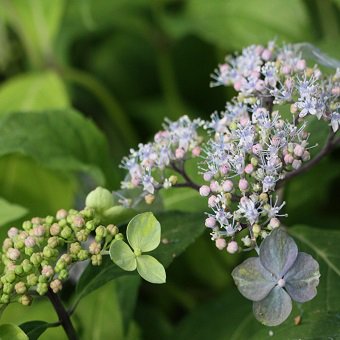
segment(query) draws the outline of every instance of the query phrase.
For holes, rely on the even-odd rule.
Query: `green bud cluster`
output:
[[[48,216],[44,218],[36,217],[24,222],[21,229],[13,227],[9,229],[8,236],[3,242],[0,254],[0,305],[16,301],[24,305],[30,305],[34,293],[41,295],[46,294],[49,288],[55,293],[61,290],[63,281],[68,279],[70,266],[78,261],[90,260],[92,265],[99,266],[102,262],[102,251],[107,250],[111,242],[118,233],[118,228],[111,224],[106,226],[102,226],[93,208],[87,207],[83,210],[79,211],[72,209],[68,211],[62,209],[57,212],[55,216]],[[88,245],[88,238],[92,232],[95,240]]]

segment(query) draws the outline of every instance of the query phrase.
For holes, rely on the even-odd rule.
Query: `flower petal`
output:
[[[263,267],[258,257],[253,257],[247,259],[241,264],[234,269],[232,273],[233,278],[241,294],[248,299],[255,301],[259,301],[265,298],[276,284],[274,276]]]
[[[316,296],[317,292],[316,288],[319,283],[319,279],[320,275],[318,262],[314,260],[312,256],[303,252],[299,252],[297,259],[292,267],[285,276],[285,280],[286,282],[285,287],[288,293],[294,301],[303,303],[312,299]]]
[[[286,320],[290,314],[292,309],[292,303],[291,299],[287,293],[282,287],[276,286],[269,294],[266,298],[260,301],[253,303],[253,311],[256,318],[258,320],[265,325],[270,326],[276,326],[280,324]]]
[[[263,241],[260,247],[260,260],[263,266],[269,271],[273,274],[279,279],[283,277],[286,273],[292,266],[297,258],[298,250],[297,246],[294,240],[281,228],[278,228],[273,230],[271,234]]]

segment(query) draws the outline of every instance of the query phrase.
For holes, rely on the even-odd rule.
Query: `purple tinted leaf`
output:
[[[286,320],[291,312],[292,308],[292,304],[291,299],[287,293],[283,288],[277,286],[272,289],[268,296],[264,299],[260,301],[253,303],[253,311],[255,316],[259,321],[265,325],[270,326],[276,326],[280,324]]]
[[[263,241],[260,247],[260,260],[262,264],[266,269],[272,273],[279,279],[283,277],[286,273],[292,266],[297,258],[298,250],[297,246],[295,242],[282,228],[278,228],[273,230],[271,234]]]
[[[312,256],[303,252],[299,252],[297,259],[292,267],[285,276],[286,285],[285,286],[286,290],[293,300],[302,303],[308,301],[312,299],[316,296],[317,292],[316,288],[319,283],[319,279],[320,275],[318,262],[314,260]]]
[[[269,293],[276,283],[274,276],[263,267],[258,257],[253,257],[247,259],[241,264],[234,269],[232,273],[233,278],[241,294],[248,299],[255,301],[259,301],[265,298]]]

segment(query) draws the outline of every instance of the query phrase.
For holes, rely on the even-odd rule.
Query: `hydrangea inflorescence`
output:
[[[280,227],[280,217],[287,216],[281,211],[285,204],[279,190],[285,181],[304,171],[317,162],[340,141],[335,135],[340,126],[340,68],[331,75],[324,73],[318,65],[309,63],[304,57],[304,44],[278,46],[275,42],[269,42],[267,46],[253,45],[246,48],[239,54],[227,57],[212,76],[212,86],[232,86],[237,93],[226,105],[224,112],[213,112],[210,121],[191,120],[185,115],[176,122],[167,121],[163,130],[155,135],[154,142],[144,145],[140,144],[138,150],[131,150],[130,156],[124,159],[122,166],[130,172],[122,185],[122,189],[139,187],[143,198],[149,204],[153,202],[156,190],[174,187],[190,187],[198,190],[201,196],[207,197],[209,209],[205,223],[217,248],[233,253],[255,249],[260,255],[259,259],[249,259],[234,271],[234,278],[243,295],[254,301],[254,313],[259,320],[268,325],[276,325],[284,321],[291,311],[291,299],[300,302],[308,301],[315,296],[319,275],[317,262],[309,255],[297,252],[296,244]],[[329,127],[328,139],[319,154],[312,161],[309,149],[318,145],[310,145],[308,127],[311,118],[325,122]],[[202,175],[202,185],[196,185],[185,171],[185,161],[192,157],[201,157],[197,171]],[[247,269],[254,270],[253,277],[249,276],[248,285],[259,288],[258,292],[247,290],[240,273]],[[332,67],[340,63],[331,61]],[[184,181],[178,180],[178,173]],[[272,312],[278,306],[277,313]],[[242,232],[243,238],[237,237]]]
[[[57,212],[55,216],[48,216],[44,218],[35,217],[22,223],[22,230],[15,227],[9,229],[7,238],[3,241],[1,258],[2,270],[0,281],[0,304],[7,304],[13,301],[18,301],[24,305],[30,305],[34,291],[40,295],[46,294],[49,288],[55,293],[62,289],[62,282],[68,278],[70,266],[77,262],[91,259],[92,265],[99,266],[103,260],[101,252],[112,239],[118,235],[118,228],[111,224],[106,226],[101,225],[92,208],[86,208],[80,211],[72,209],[68,211],[62,209]],[[92,231],[95,237],[91,242],[87,242]]]

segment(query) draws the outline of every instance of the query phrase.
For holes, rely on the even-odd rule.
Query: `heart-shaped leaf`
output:
[[[136,269],[137,265],[136,261],[136,257],[129,246],[124,241],[120,240],[115,240],[111,243],[110,250],[110,256],[113,262],[118,266],[124,270],[128,271],[132,271]]]
[[[132,219],[128,225],[127,230],[127,237],[130,244],[134,250],[138,250],[142,252],[148,252],[153,250],[159,245],[160,241],[161,233],[161,229],[160,224],[153,214],[149,212],[137,215]]]
[[[162,264],[153,257],[149,255],[142,255],[137,257],[137,270],[141,277],[150,282],[159,284],[167,282],[166,281],[166,275],[165,270]]]

